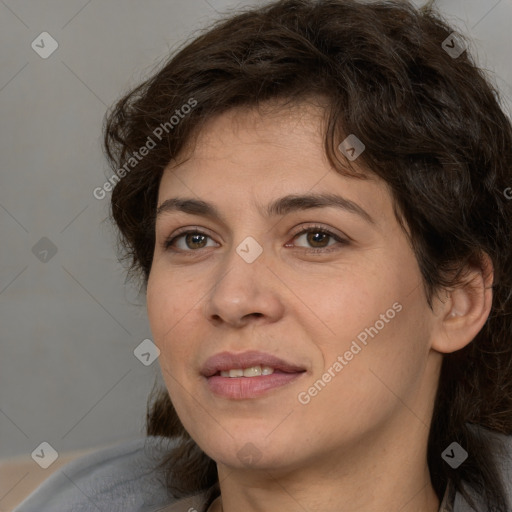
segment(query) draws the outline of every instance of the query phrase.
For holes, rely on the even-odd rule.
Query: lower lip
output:
[[[276,372],[269,375],[250,377],[232,377],[213,376],[206,379],[210,390],[215,394],[222,397],[233,399],[244,399],[255,398],[263,395],[269,391],[285,385],[293,381],[306,372],[294,373],[280,373]]]

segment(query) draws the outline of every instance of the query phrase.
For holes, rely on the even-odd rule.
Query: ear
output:
[[[472,341],[484,325],[489,315],[492,304],[492,287],[494,276],[494,270],[490,257],[484,253],[481,258],[481,265],[467,267],[463,283],[451,290],[446,290],[447,301],[436,298],[435,311],[435,321],[436,325],[433,331],[432,348],[440,353],[451,353],[463,348]]]

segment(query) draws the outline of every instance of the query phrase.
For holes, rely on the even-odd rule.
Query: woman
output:
[[[53,480],[53,510],[133,510],[411,512],[512,511],[512,300],[512,203],[505,192],[512,182],[512,129],[498,102],[498,95],[468,54],[462,40],[435,12],[402,2],[284,0],[230,16],[182,48],[160,71],[121,100],[107,116],[104,145],[116,176],[111,205],[123,254],[146,293],[148,316],[166,387],[151,398],[145,442],[79,462],[66,470],[68,482]],[[62,488],[74,484],[86,496],[58,500]],[[121,491],[107,491],[101,468],[110,464],[109,474]],[[138,504],[122,497],[138,497],[158,480],[161,484]],[[36,510],[29,500],[17,510]],[[133,467],[119,458],[130,453]]]

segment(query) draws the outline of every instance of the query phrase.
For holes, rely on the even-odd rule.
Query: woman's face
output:
[[[156,222],[156,245],[147,290],[147,308],[154,341],[161,351],[160,362],[167,388],[184,427],[203,450],[217,462],[232,467],[252,466],[287,469],[335,456],[349,461],[356,447],[365,446],[369,457],[377,456],[393,440],[426,439],[440,362],[439,355],[431,350],[433,315],[427,305],[417,261],[393,213],[391,196],[383,182],[375,176],[366,181],[342,176],[330,167],[323,149],[321,108],[305,105],[264,114],[251,110],[233,110],[210,121],[200,135],[188,161],[170,164],[162,175],[157,204],[162,207]],[[291,196],[323,196],[321,200],[292,201]],[[202,201],[200,205],[178,203],[174,200]],[[338,203],[326,203],[337,195]]]

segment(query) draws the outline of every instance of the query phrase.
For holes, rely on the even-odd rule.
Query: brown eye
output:
[[[164,242],[164,249],[168,250],[174,247],[178,248],[172,250],[187,252],[192,252],[207,247],[207,241],[210,237],[202,232],[196,231],[187,231],[172,237]],[[177,242],[183,241],[180,246]]]
[[[328,230],[324,228],[312,226],[302,230],[294,238],[295,241],[303,237],[311,249],[309,252],[329,252],[335,249],[334,246],[331,250],[331,246],[342,245],[348,245],[348,240],[343,239]],[[331,238],[334,243],[329,243]]]
[[[324,243],[329,241],[330,235],[323,232],[317,231],[309,231],[306,237],[307,241],[315,248],[322,248],[327,246],[328,244]]]
[[[188,247],[192,249],[203,248],[205,245],[205,241],[207,237],[205,235],[197,233],[189,233],[185,235],[185,243]]]

